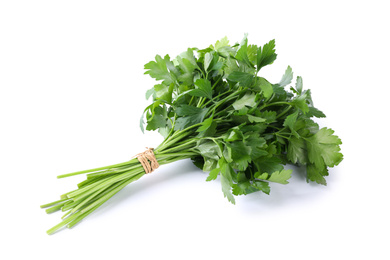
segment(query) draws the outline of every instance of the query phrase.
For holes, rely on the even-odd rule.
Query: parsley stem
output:
[[[178,156],[186,156],[190,157],[195,156],[198,154],[194,152],[183,152],[169,153],[165,153],[165,152],[161,154],[156,154],[156,159],[166,158]]]
[[[46,209],[46,213],[50,214],[51,213],[61,210],[61,209],[66,203],[67,202],[62,202],[64,203],[58,204],[50,208]]]
[[[165,149],[161,152],[159,153],[163,153],[167,152],[168,153],[173,151],[177,151],[177,150],[181,151],[188,147],[188,146],[192,147],[194,145],[190,145],[193,143],[198,141],[195,139],[190,139],[192,140],[182,143],[184,144],[178,145],[177,145],[173,147],[166,149]]]
[[[283,111],[279,114],[277,115],[276,119],[277,119],[285,115],[292,107],[291,105],[288,107]]]
[[[40,206],[40,208],[45,208],[50,207],[63,202],[67,201],[69,199],[60,199],[62,200],[58,200],[50,203],[45,204]]]
[[[286,136],[280,133],[276,132],[274,134],[277,136],[287,139],[289,139],[291,135],[290,136]]]
[[[259,109],[261,110],[267,107],[273,106],[276,105],[287,105],[291,106],[293,105],[289,102],[288,102],[278,101],[280,102],[276,102],[265,104],[261,107]]]
[[[61,222],[48,230],[47,233],[48,234],[50,235],[54,233],[63,227],[68,223],[75,219],[79,215],[81,214],[74,214],[76,215],[72,215],[66,218]]]
[[[203,107],[206,107],[207,105],[215,100],[216,100],[222,96],[226,95],[228,93],[233,91],[230,89],[229,90],[225,92],[218,95],[204,104]]]
[[[215,87],[219,82],[222,78],[224,76],[221,75],[213,85],[212,88],[213,90]]]
[[[56,177],[58,178],[63,178],[77,175],[87,173],[95,172],[107,169],[108,168],[110,168],[125,165],[129,163],[130,162],[125,162],[121,163],[108,166],[101,167],[87,170],[79,171],[71,173],[60,175]]]
[[[247,91],[245,90],[242,90],[234,92],[217,103],[215,104],[212,110],[210,109],[206,115],[206,117],[210,115],[210,112],[215,112],[215,111],[220,105],[225,104],[232,99],[236,98],[235,97],[240,95],[242,93]]]

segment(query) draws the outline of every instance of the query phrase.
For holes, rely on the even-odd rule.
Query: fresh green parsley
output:
[[[203,49],[189,48],[173,59],[168,55],[162,56],[156,55],[155,59],[145,65],[146,73],[158,82],[154,87],[146,91],[146,98],[151,100],[151,104],[146,107],[140,121],[141,130],[158,131],[165,139],[154,151],[157,161],[162,165],[185,159],[191,159],[196,166],[209,174],[205,181],[220,180],[223,194],[231,203],[235,204],[235,196],[248,194],[260,191],[266,194],[270,193],[270,183],[287,184],[293,173],[291,169],[285,169],[286,163],[305,167],[307,182],[311,181],[325,185],[328,169],[337,165],[342,161],[343,157],[340,151],[341,139],[329,128],[320,128],[312,118],[326,117],[323,112],[314,107],[310,90],[304,89],[302,77],[298,76],[293,83],[293,71],[289,65],[278,83],[272,83],[265,79],[261,69],[276,61],[275,40],[270,41],[262,46],[249,45],[246,34],[241,42],[230,45],[226,37]],[[47,208],[48,213],[60,210],[64,211],[63,221],[49,230],[50,235],[65,226],[71,228],[103,204],[128,184],[142,177],[145,173],[137,158],[127,162],[59,176],[59,178],[87,173],[87,179],[78,184],[78,189],[62,195],[60,200],[42,206]]]

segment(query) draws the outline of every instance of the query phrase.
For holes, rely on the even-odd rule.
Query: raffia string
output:
[[[153,150],[155,149],[146,147],[147,150],[146,150],[143,152],[136,155],[136,157],[140,162],[142,165],[144,169],[146,174],[152,172],[159,167],[159,164],[156,159]]]

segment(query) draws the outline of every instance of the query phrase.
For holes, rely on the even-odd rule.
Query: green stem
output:
[[[215,87],[219,82],[222,78],[223,77],[222,74],[214,84],[213,83],[212,89],[216,88]]]
[[[261,110],[267,107],[273,106],[276,105],[287,105],[292,106],[292,104],[288,102],[278,101],[280,102],[276,102],[265,104],[261,107],[259,109]]]
[[[159,154],[165,153],[169,153],[179,150],[177,151],[182,151],[186,149],[186,148],[190,148],[194,145],[191,145],[192,143],[197,142],[197,139],[190,139],[190,141],[187,141],[181,144],[176,145],[172,147],[165,149],[159,152]],[[189,146],[191,147],[188,147]]]
[[[277,119],[285,115],[292,107],[291,105],[288,107],[283,111],[279,114],[277,115],[276,119]]]
[[[42,205],[39,207],[44,208],[51,207],[57,204],[64,202],[65,202],[69,199],[62,199],[60,200],[59,200],[49,203]]]
[[[79,171],[71,173],[60,175],[56,177],[59,178],[63,178],[77,175],[87,173],[95,172],[103,170],[106,170],[108,168],[112,168],[125,165],[130,163],[132,162],[136,162],[136,159],[132,159],[132,160],[125,162],[117,164],[101,167],[96,168],[87,170]]]
[[[212,112],[214,113],[215,111],[220,105],[225,104],[226,104],[226,102],[230,101],[230,100],[235,98],[245,91],[247,90],[241,90],[239,91],[233,92],[233,93],[221,100],[214,105],[213,109],[210,109],[206,115],[206,117],[210,115],[211,111]]]
[[[165,153],[155,155],[156,159],[160,159],[169,157],[182,156],[186,156],[190,158],[190,157],[198,155],[198,153],[192,152],[183,152],[171,153],[167,153],[163,152]]]
[[[205,107],[209,104],[215,100],[219,99],[221,96],[225,95],[230,92],[232,92],[232,91],[230,88],[229,90],[216,96],[215,97],[204,104],[203,107]]]

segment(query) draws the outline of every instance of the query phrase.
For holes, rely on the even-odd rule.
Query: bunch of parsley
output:
[[[190,158],[196,166],[209,173],[207,181],[215,180],[219,175],[223,193],[231,203],[235,203],[234,195],[244,195],[259,191],[270,194],[270,182],[287,184],[293,170],[283,168],[288,163],[305,167],[307,180],[325,185],[328,168],[338,165],[343,159],[340,149],[341,141],[330,128],[321,128],[311,119],[325,117],[324,113],[314,107],[310,90],[303,90],[302,77],[297,77],[294,86],[289,87],[294,77],[289,66],[278,83],[271,83],[262,76],[260,72],[263,67],[272,64],[278,56],[275,52],[275,41],[272,40],[263,46],[249,45],[246,35],[241,42],[231,46],[226,37],[204,49],[189,48],[172,60],[168,55],[162,57],[157,55],[154,60],[145,65],[146,73],[160,82],[146,92],[146,98],[154,100],[144,111],[141,121],[141,130],[158,130],[165,140],[153,151],[160,165]],[[62,195],[60,200],[41,206],[48,207],[47,213],[59,210],[66,211],[63,221],[48,231],[49,235],[64,226],[72,227],[127,185],[143,176],[145,172],[136,158],[124,163],[58,176],[65,177],[88,172],[87,179],[78,185],[78,189]]]

